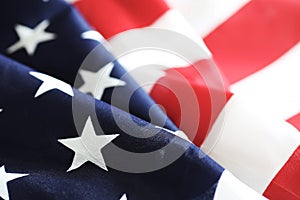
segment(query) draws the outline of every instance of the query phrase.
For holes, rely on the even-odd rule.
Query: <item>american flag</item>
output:
[[[299,41],[300,23],[299,18],[300,2],[291,0],[284,1],[276,0],[233,0],[229,1],[211,0],[198,1],[194,0],[148,0],[143,2],[131,0],[119,2],[115,1],[80,0],[74,3],[89,22],[109,40],[112,44],[118,48],[123,45],[118,39],[118,35],[136,28],[141,29],[148,27],[155,27],[167,29],[181,33],[203,46],[202,37],[209,50],[208,57],[214,59],[228,84],[225,88],[226,100],[219,102],[220,107],[213,112],[205,108],[211,108],[211,102],[205,101],[206,96],[205,85],[198,82],[195,91],[199,93],[199,107],[202,112],[197,135],[193,141],[218,162],[241,180],[258,192],[271,199],[300,199],[300,189],[299,148],[300,140],[298,131],[300,126],[299,117],[300,110],[299,85]],[[159,77],[149,92],[155,101],[164,106],[171,119],[179,126],[180,112],[174,112],[177,108],[176,104],[170,104],[171,100],[162,97],[161,93],[169,94],[166,89],[156,85],[169,81],[169,84],[175,84],[171,73],[166,73],[165,77]],[[97,12],[97,5],[103,7],[109,12],[117,11],[122,14],[106,18],[104,13]],[[179,64],[170,66],[171,70],[178,70]],[[198,79],[195,73],[191,80],[192,84]],[[195,63],[205,60],[201,55]],[[185,74],[188,68],[181,68],[181,73]],[[186,134],[190,134],[188,128],[183,126]],[[226,105],[222,108],[223,101]],[[229,99],[231,92],[233,96]],[[209,148],[214,145],[213,149]]]
[[[227,33],[220,31],[216,25],[206,37],[205,41],[212,52],[211,54],[200,38],[201,34],[195,32],[176,11],[161,0],[92,1],[84,0],[66,2],[62,0],[38,0],[22,1],[12,0],[3,2],[1,7],[0,80],[0,125],[1,129],[0,152],[0,198],[6,199],[178,199],[264,199],[261,194],[273,199],[298,199],[297,178],[297,149],[299,142],[298,131],[282,119],[256,107],[261,113],[256,113],[249,101],[254,101],[235,85],[237,80],[228,75],[233,71],[226,71],[226,63],[220,54],[226,55],[226,51],[218,53],[219,47],[212,44],[222,44],[221,38],[228,43]],[[191,66],[169,63],[164,72],[151,74],[146,71],[130,72],[130,66],[145,58],[133,55],[133,58],[125,59],[115,57],[128,41],[122,41],[121,33],[134,28],[141,30],[147,27],[157,27],[174,31],[184,34],[204,49],[204,53],[195,56]],[[195,73],[193,67],[213,69],[212,55],[223,72],[222,87],[210,88],[201,75]],[[182,87],[178,92],[184,92],[190,85],[195,92],[198,104],[180,106],[168,89],[159,85]],[[259,6],[244,1],[229,11],[222,22],[218,21],[220,27],[227,23],[224,19],[239,10],[250,8],[262,9],[265,4],[258,1]],[[223,98],[216,105],[212,102],[210,94],[211,90]],[[143,77],[152,77],[147,88],[141,88],[144,82]],[[190,118],[178,111],[179,106],[189,110]],[[177,0],[168,4],[179,8],[184,8]],[[275,4],[273,10],[284,8],[280,3]],[[201,120],[193,118],[198,115],[194,110],[200,111]],[[190,81],[186,86],[180,78]],[[256,77],[254,85],[262,83]],[[190,143],[184,131],[195,144]],[[155,53],[146,55],[154,59]],[[190,7],[198,8],[190,1]],[[166,115],[158,104],[165,108]],[[283,41],[281,47],[289,43]],[[240,63],[236,63],[235,70]],[[245,77],[240,75],[239,80]]]

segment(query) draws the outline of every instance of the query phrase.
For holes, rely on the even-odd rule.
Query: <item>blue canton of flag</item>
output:
[[[39,71],[50,75],[77,87],[84,92],[94,93],[95,97],[104,101],[112,104],[137,116],[145,120],[172,130],[177,130],[174,124],[170,121],[153,101],[135,82],[126,72],[117,61],[100,42],[87,36],[95,33],[75,10],[65,2],[60,0],[50,1],[35,0],[27,1],[12,0],[3,2],[0,9],[0,27],[1,25],[0,35],[2,39],[0,46],[0,51],[4,54]],[[93,86],[94,81],[90,76],[99,77],[101,74],[101,69],[107,73],[102,74],[104,81],[109,83],[94,91]],[[110,101],[114,88],[114,101]],[[129,99],[130,103],[124,103],[124,98]],[[148,113],[151,108],[151,120]],[[88,59],[84,60],[88,55]],[[81,66],[83,62],[85,66]]]

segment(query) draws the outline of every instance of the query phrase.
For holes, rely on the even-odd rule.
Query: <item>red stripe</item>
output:
[[[300,198],[300,162],[299,164],[300,156],[300,147],[298,147],[296,151],[293,154],[288,161],[275,177],[270,184],[264,193],[265,196],[273,200],[299,200]]]
[[[246,77],[268,65],[280,57],[297,43],[300,39],[300,0],[253,0],[246,5],[235,14],[222,24],[205,38],[205,42],[211,51],[218,65],[224,73],[229,82],[233,83]]]
[[[165,2],[161,0],[100,0],[81,0],[83,1],[78,1],[74,4],[80,11],[90,24],[102,34],[105,38],[109,38],[119,33],[130,29],[143,27],[151,25],[153,22],[169,9]]]
[[[151,95],[156,102],[164,107],[168,115],[177,126],[187,134],[189,138],[193,140],[196,145],[201,146],[207,134],[209,129],[221,111],[227,100],[230,98],[231,94],[228,90],[227,85],[217,72],[212,70],[215,69],[215,65],[209,60],[201,60],[193,65],[185,68],[173,68],[166,71],[166,75],[157,81],[151,92]]]
[[[291,118],[287,120],[287,121],[293,125],[294,126],[300,131],[300,113]]]

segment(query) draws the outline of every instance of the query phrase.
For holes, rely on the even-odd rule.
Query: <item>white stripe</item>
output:
[[[242,98],[234,95],[227,104],[216,121],[202,147],[204,151],[224,167],[230,171],[242,181],[258,192],[263,193],[266,188],[274,177],[276,175],[296,149],[300,143],[300,133],[292,126],[283,120],[279,120],[271,115],[262,114],[254,105],[251,105],[251,101],[246,101]]]
[[[128,54],[118,57],[118,61],[143,89],[148,93],[150,93],[152,89],[156,82],[166,74],[164,70],[168,69],[168,68],[181,65],[186,66],[190,65],[188,63],[177,56],[164,51],[155,50],[151,50],[144,49],[146,50],[141,50],[130,52]],[[111,43],[112,49],[114,49],[116,45],[115,43]]]
[[[175,67],[186,67],[202,59],[207,59],[211,57],[211,55],[204,43],[193,31],[181,15],[177,12],[173,10],[169,10],[150,26],[148,27],[159,28],[176,32],[189,38],[188,42],[180,44],[181,41],[173,41],[171,37],[167,38],[171,41],[166,41],[166,37],[159,35],[151,29],[143,28],[131,30],[132,33],[133,31],[138,32],[130,35],[125,32],[118,34],[109,40],[111,46],[111,50],[114,55],[122,65],[131,75],[144,89],[146,92],[150,93],[156,82],[165,75],[164,70]],[[175,53],[161,49],[151,49],[147,48],[145,49],[137,48],[141,38],[144,42],[146,38],[148,44],[158,44],[158,40],[160,44],[168,44]],[[180,52],[181,50],[187,52],[189,58],[181,57]],[[199,51],[193,51],[190,43],[192,43],[199,47]],[[175,50],[180,47],[180,50]],[[187,61],[184,59],[190,59]]]
[[[148,43],[157,44],[157,38],[161,39],[161,43],[175,42],[173,41],[166,41],[165,37],[160,37],[160,35],[153,35],[153,37],[149,37],[149,32],[146,28],[158,28],[166,30],[173,31],[182,35],[186,37],[186,40],[190,39],[189,42],[194,43],[199,46],[202,50],[202,52],[190,52],[189,61],[190,62],[194,63],[202,59],[206,59],[211,58],[211,53],[207,48],[203,41],[195,32],[192,28],[187,22],[181,14],[174,10],[170,10],[165,13],[159,18],[151,25],[147,27],[136,29],[134,30],[140,30],[139,34],[142,34],[142,36],[137,36],[140,38],[142,37],[143,39],[147,38]],[[126,50],[132,50],[132,47],[136,45],[134,40],[128,41],[128,38],[119,37],[127,33],[125,31],[114,36],[114,37],[110,38],[109,42],[112,46],[112,53],[116,55],[116,56],[120,55],[120,52],[124,52]],[[186,63],[179,62],[175,67],[182,67],[182,66],[186,67]],[[176,44],[172,45],[176,47]],[[183,46],[187,49],[188,47]],[[177,51],[180,52],[182,51]]]
[[[79,0],[64,0],[67,2],[71,4],[73,4],[78,1],[81,1]],[[48,1],[50,0],[46,0]]]
[[[240,181],[229,172],[229,171],[225,170],[221,176],[215,193],[214,200],[265,200],[266,198],[262,196],[246,185]]]
[[[217,27],[250,1],[251,0],[166,0],[167,3],[172,7],[180,11],[193,27],[200,36],[204,37]]]
[[[174,9],[171,9],[165,13],[157,20],[153,23],[150,27],[160,28],[169,30],[174,31],[190,38],[191,39],[203,48],[207,54],[211,57],[211,54],[207,47],[204,43],[202,39],[195,31],[191,25],[186,20],[181,13]],[[200,60],[201,59],[197,59],[196,61]]]
[[[267,67],[248,77],[238,82],[231,87],[231,91],[236,94],[238,94],[252,101],[255,107],[265,112],[271,113],[281,119],[285,120],[290,118],[300,112],[300,61],[299,57],[300,53],[300,42],[295,47],[291,49],[284,55]]]

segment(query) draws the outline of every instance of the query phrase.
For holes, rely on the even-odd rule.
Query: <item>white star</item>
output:
[[[162,129],[166,131],[179,137],[190,142],[191,142],[187,136],[184,132],[180,130],[174,131],[172,131],[168,129],[162,127],[156,126],[154,127],[161,129]]]
[[[107,88],[119,86],[124,86],[126,83],[124,81],[114,78],[110,77],[110,75],[113,69],[114,65],[113,63],[109,63],[98,71],[99,72],[93,72],[85,70],[80,70],[79,74],[80,73],[85,83],[78,89],[81,91],[87,93],[92,93],[95,98],[101,100],[103,94],[105,89]]]
[[[120,200],[127,200],[127,197],[125,193],[121,198]]]
[[[97,31],[93,30],[89,30],[89,31],[84,32],[81,34],[81,38],[84,39],[89,39],[94,40],[100,42],[102,42],[104,39],[102,35]]]
[[[2,110],[4,109],[0,109],[0,112],[4,111]]]
[[[23,177],[29,175],[27,174],[22,174],[10,173],[6,173],[5,168],[3,165],[0,169],[0,197],[4,199],[5,200],[9,200],[9,195],[8,191],[7,182],[11,181],[15,179]]]
[[[90,161],[91,162],[103,169],[107,171],[108,171],[104,160],[101,151],[101,149],[109,143],[114,139],[119,136],[118,134],[114,135],[103,135],[97,136],[94,130],[92,122],[90,117],[89,117],[86,123],[82,133],[81,137],[65,139],[63,139],[57,140],[61,143],[67,147],[75,152],[75,153],[71,167],[66,171],[68,172],[78,168],[86,162]]]
[[[48,20],[44,20],[33,29],[19,24],[15,25],[15,30],[19,38],[19,41],[12,45],[7,49],[7,52],[11,54],[24,47],[26,51],[29,55],[33,55],[36,49],[38,44],[44,42],[55,39],[55,34],[51,33],[45,32],[45,30],[49,25],[50,24]]]
[[[41,95],[51,90],[56,89],[57,89],[71,96],[74,96],[74,94],[71,86],[68,84],[64,82],[50,76],[37,72],[30,72],[30,76],[31,75],[40,80],[43,82],[37,91],[34,97],[36,98]]]

